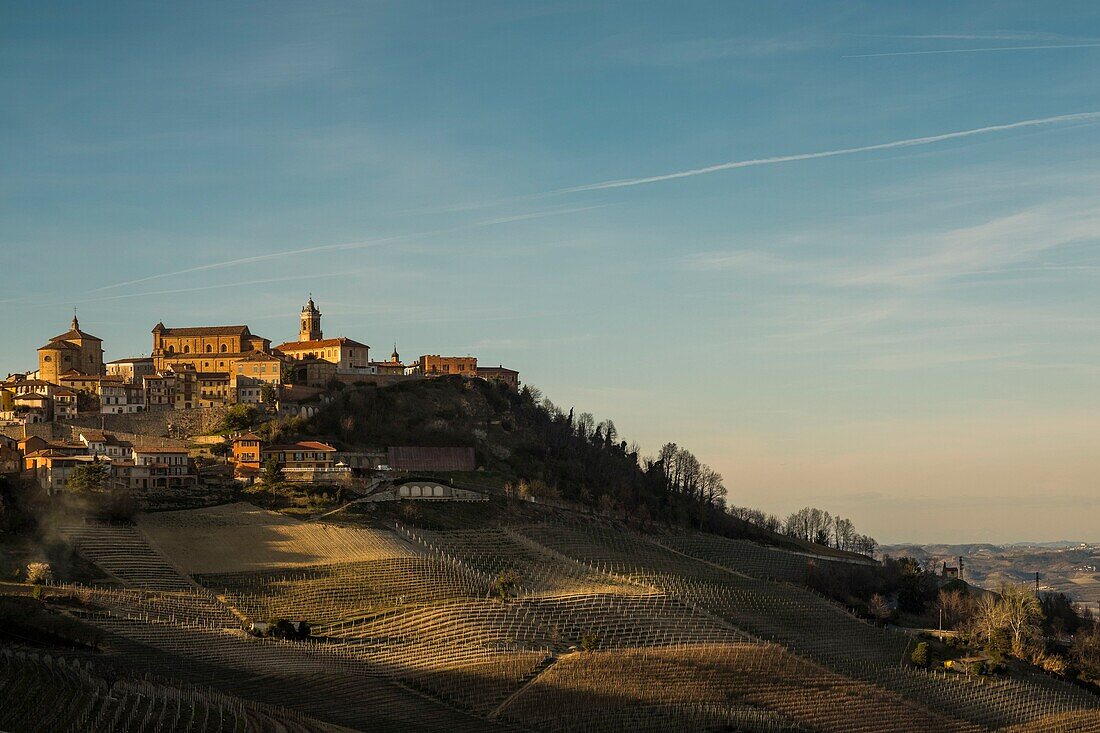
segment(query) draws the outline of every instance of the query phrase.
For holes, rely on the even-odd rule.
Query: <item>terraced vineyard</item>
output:
[[[101,630],[100,651],[57,650],[47,661],[31,650],[2,657],[1,688],[23,700],[72,701],[50,707],[49,726],[27,730],[280,730],[457,731],[522,730],[573,731],[887,731],[1100,731],[1100,700],[1082,690],[1047,678],[966,679],[907,666],[908,637],[868,625],[803,587],[784,582],[813,558],[699,534],[642,535],[611,526],[567,521],[430,531],[398,526],[301,522],[240,504],[203,510],[147,515],[136,526],[86,525],[67,529],[81,551],[116,579],[117,587],[53,589],[82,598],[66,612]],[[310,622],[310,640],[261,639],[246,633],[250,622],[277,618]],[[126,670],[109,694],[100,669]],[[0,729],[23,730],[10,719],[27,713],[22,708],[0,719]],[[502,595],[496,579],[508,571],[513,579]]]

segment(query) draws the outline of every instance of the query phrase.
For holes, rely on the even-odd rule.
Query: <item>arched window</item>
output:
[[[207,344],[205,348],[206,353],[210,353],[213,351],[213,347],[211,344]]]
[[[188,345],[184,345],[183,349],[183,353],[188,354],[186,353],[190,353],[190,346]]]
[[[170,344],[167,348],[167,353],[170,354],[174,354],[175,352],[175,347],[171,345]]]
[[[228,348],[227,344],[222,343],[220,349],[221,353],[227,353],[228,349]]]

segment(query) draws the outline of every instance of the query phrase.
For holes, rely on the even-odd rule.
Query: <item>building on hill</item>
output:
[[[405,375],[406,366],[402,363],[395,344],[389,360],[382,362],[370,362],[370,366],[374,374],[386,376],[401,375]]]
[[[283,343],[276,347],[276,351],[295,361],[311,360],[313,359],[326,361],[336,365],[336,375],[372,375],[369,356],[369,346],[345,337],[340,337],[325,339],[321,328],[321,314],[311,297],[301,312],[299,336],[297,341]]]
[[[519,375],[518,371],[506,368],[501,365],[497,367],[490,367],[480,366],[476,367],[477,376],[487,381],[495,381],[503,383],[512,389],[519,389]]]
[[[453,375],[458,375],[468,377],[477,377],[477,358],[470,356],[461,357],[453,356],[442,356],[438,355],[423,355],[415,362],[406,368],[406,373],[416,374],[427,377],[433,377]]]
[[[277,387],[282,384],[282,374],[283,360],[273,355],[259,351],[255,351],[233,363],[231,373],[231,388],[237,403],[256,404],[263,402],[263,388],[265,384]]]
[[[100,413],[105,414],[130,414],[142,412],[146,409],[145,392],[142,385],[128,382],[112,382],[104,380],[100,384]]]
[[[228,326],[168,328],[159,322],[152,331],[154,368],[157,373],[169,370],[177,371],[173,365],[189,364],[198,372],[229,372],[234,361],[255,351],[270,352],[270,340],[252,334],[247,326]]]
[[[253,433],[246,433],[234,438],[232,445],[234,463],[239,467],[252,469],[256,471],[260,470],[261,439]]]
[[[145,390],[147,409],[169,409],[175,406],[175,390],[176,376],[172,371],[150,375],[143,376],[143,385]]]
[[[78,319],[74,313],[69,331],[54,337],[45,345],[38,349],[38,375],[40,379],[56,384],[62,374],[72,371],[90,375],[99,375],[104,373],[102,340],[81,330]]]
[[[106,364],[106,375],[118,377],[127,383],[142,385],[144,376],[155,375],[154,359],[150,357],[131,357],[112,361]]]
[[[78,413],[78,404],[79,396],[77,392],[68,388],[60,387],[53,393],[53,412],[55,420],[65,420],[75,418]]]
[[[305,358],[291,362],[293,381],[296,385],[302,385],[319,388],[323,388],[331,381],[336,378],[337,365],[331,362],[316,358]]]

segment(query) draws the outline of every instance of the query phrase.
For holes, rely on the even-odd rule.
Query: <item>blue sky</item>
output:
[[[809,503],[840,512],[882,540],[1097,540],[1100,425],[1100,197],[1100,8],[1093,3],[1061,3],[1056,14],[1033,2],[390,3],[8,3],[0,14],[0,207],[4,317],[0,372],[31,368],[39,342],[66,329],[74,304],[86,329],[105,339],[109,359],[149,352],[151,326],[241,323],[276,341],[294,336],[297,310],[311,291],[325,315],[325,332],[365,340],[378,354],[465,353],[514,367],[558,403],[608,417],[649,452],[672,439],[724,473],[733,502],[784,513]],[[856,152],[757,164],[648,182],[640,180],[727,163],[857,149],[959,132],[972,134]]]

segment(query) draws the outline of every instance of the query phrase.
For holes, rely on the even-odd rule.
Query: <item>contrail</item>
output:
[[[581,212],[610,206],[610,203],[590,206],[552,209],[481,221],[461,226],[345,243],[314,246],[290,250],[286,250],[216,262],[169,272],[156,274],[99,287],[88,292],[94,293],[143,283],[159,279],[285,258],[298,255],[332,251],[342,251],[375,247],[402,241],[453,233],[466,230],[559,215]]]
[[[958,49],[934,50],[899,52],[890,52],[847,55],[841,57],[846,59],[903,56],[990,52],[1022,51],[1037,50],[1094,48],[1100,47],[1100,43],[1092,43],[1088,44],[1066,44],[996,47],[989,47]]]
[[[894,141],[858,147],[729,162],[688,170],[646,177],[614,180],[556,190],[552,194],[564,194],[627,187],[701,175],[726,170],[841,156],[883,150],[928,145],[944,141],[1030,127],[1063,123],[1093,121],[1100,119],[1100,112],[1083,112],[1021,121],[935,135]]]

